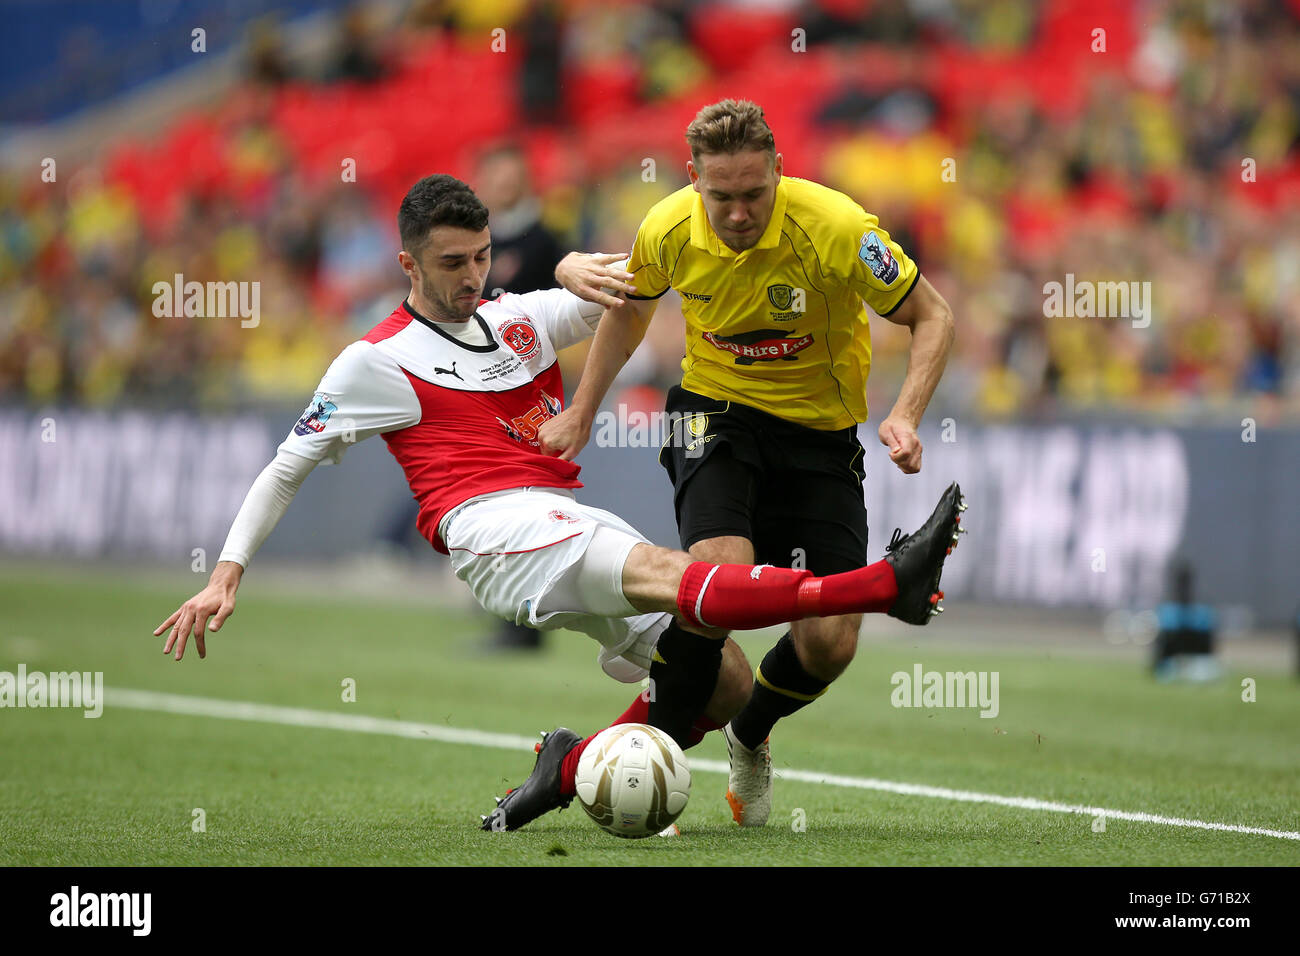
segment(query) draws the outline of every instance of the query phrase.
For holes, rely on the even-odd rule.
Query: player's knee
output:
[[[688,550],[690,558],[694,561],[702,561],[713,564],[754,564],[754,550],[752,542],[746,538],[738,536],[722,536],[702,540],[692,544]]]
[[[622,590],[628,601],[639,611],[662,611],[675,612],[681,577],[693,560],[685,553],[640,542],[627,554],[622,573]]]
[[[803,666],[809,673],[824,680],[833,680],[847,668],[856,654],[860,618],[855,615],[818,621],[815,627],[803,629],[796,633],[796,643]]]
[[[696,626],[685,621],[678,617],[677,624],[684,630],[693,633],[720,640],[726,640],[730,632],[728,629]],[[724,646],[724,658],[727,652]],[[735,647],[734,642],[731,646]]]

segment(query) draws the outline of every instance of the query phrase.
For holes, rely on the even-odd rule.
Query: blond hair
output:
[[[775,157],[774,135],[767,123],[762,108],[748,100],[728,99],[703,107],[687,128],[685,137],[694,161],[698,164],[703,154],[732,154],[745,150],[765,151]]]

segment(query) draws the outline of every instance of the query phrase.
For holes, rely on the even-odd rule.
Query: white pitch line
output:
[[[106,688],[106,706],[197,716],[366,733],[511,750],[532,750],[537,738],[392,719],[121,688]],[[775,773],[781,779],[881,792],[1040,811],[1063,813],[1205,830],[1241,833],[1300,841],[1300,832],[1212,822],[1140,812],[1126,811],[931,786],[783,768]],[[691,759],[691,770],[728,774],[728,764],[719,761]]]

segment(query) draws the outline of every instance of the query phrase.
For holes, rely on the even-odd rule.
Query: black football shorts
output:
[[[687,549],[698,541],[721,536],[741,536],[753,542],[757,563],[783,567],[803,567],[819,576],[851,570],[867,564],[868,518],[863,497],[863,452],[855,426],[833,431],[811,429],[734,402],[718,401],[675,386],[668,393],[666,408],[672,428],[659,457],[674,485],[674,504],[682,547]]]

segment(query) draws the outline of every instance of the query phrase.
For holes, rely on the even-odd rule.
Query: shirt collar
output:
[[[713,255],[725,258],[741,258],[754,249],[765,249],[778,247],[788,202],[784,176],[777,182],[774,206],[771,218],[764,232],[755,246],[743,253],[738,254],[719,239],[709,223],[701,195],[696,192],[691,217],[691,244]]]

